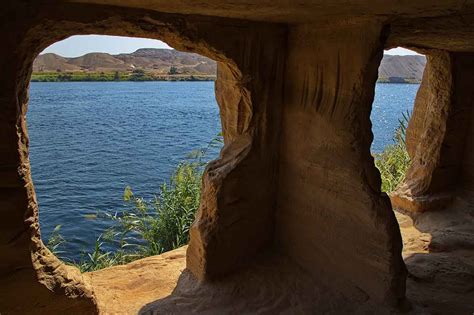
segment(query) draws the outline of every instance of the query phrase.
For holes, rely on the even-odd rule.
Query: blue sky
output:
[[[112,36],[96,35],[79,35],[77,36],[73,36],[52,45],[45,49],[42,53],[55,53],[64,57],[77,57],[92,52],[103,52],[112,54],[127,53],[133,52],[140,48],[171,48],[165,43],[161,41],[149,39],[136,38]]]
[[[45,49],[42,53],[54,53],[66,57],[77,57],[92,52],[103,52],[112,54],[127,53],[133,52],[140,48],[171,48],[165,43],[157,40],[136,38],[98,35],[81,35],[79,36],[73,36],[52,45]],[[401,48],[396,48],[385,52],[394,55],[409,55],[416,54],[415,52]]]

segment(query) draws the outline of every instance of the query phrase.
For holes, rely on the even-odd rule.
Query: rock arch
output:
[[[9,258],[14,260],[5,262],[3,273],[9,276],[8,283],[16,282],[28,274],[29,281],[21,281],[23,286],[30,286],[31,299],[50,311],[62,303],[72,304],[61,296],[67,296],[78,302],[77,308],[72,305],[70,311],[93,309],[95,304],[92,288],[75,269],[60,262],[44,246],[40,239],[37,204],[29,170],[28,151],[28,138],[25,117],[28,100],[27,93],[32,61],[40,51],[52,43],[71,35],[91,33],[158,38],[181,50],[197,52],[219,61],[219,71],[216,86],[216,95],[221,108],[224,139],[226,144],[220,158],[208,167],[203,183],[203,197],[198,218],[191,233],[192,240],[188,250],[188,267],[199,279],[211,278],[235,269],[270,242],[273,226],[268,224],[271,211],[272,178],[275,161],[271,148],[276,145],[276,134],[274,130],[279,122],[278,113],[268,110],[269,105],[278,104],[279,99],[253,92],[281,88],[282,80],[267,82],[258,77],[264,73],[279,77],[283,67],[283,58],[265,60],[264,56],[272,51],[283,51],[281,38],[285,31],[284,27],[261,25],[256,29],[255,23],[247,22],[241,27],[236,27],[224,19],[210,21],[204,18],[152,13],[141,10],[121,9],[106,7],[85,7],[81,5],[67,5],[61,8],[54,6],[21,34],[23,40],[13,43],[15,48],[6,53],[5,59],[10,61],[7,69],[11,74],[9,85],[13,88],[4,91],[4,107],[7,114],[2,117],[6,122],[2,126],[7,143],[3,143],[8,154],[3,156],[6,181],[11,196],[4,197],[4,209],[9,211],[4,223],[9,228],[3,231],[8,239],[4,247],[10,248]],[[49,295],[47,289],[53,292],[51,307],[43,295]],[[244,39],[239,36],[243,28],[249,33]],[[253,190],[262,190],[258,197],[249,193]],[[248,185],[250,173],[252,177],[252,184]],[[47,288],[42,289],[37,280]],[[213,37],[205,34],[212,34],[221,34]],[[238,51],[232,47],[243,47]],[[259,211],[254,211],[256,205]]]

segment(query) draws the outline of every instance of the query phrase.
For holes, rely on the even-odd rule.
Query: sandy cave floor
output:
[[[407,289],[407,298],[413,303],[415,314],[474,314],[474,204],[457,199],[449,208],[439,211],[416,215],[411,217],[399,211],[394,211],[400,226],[404,246],[402,254],[408,270]]]
[[[284,259],[266,256],[255,265],[222,283],[213,283],[212,287],[198,284],[189,273],[185,272],[186,246],[158,256],[143,259],[126,265],[109,268],[100,271],[84,274],[85,279],[92,284],[101,312],[105,314],[179,314],[195,312],[207,314],[224,313],[228,314],[257,313],[261,314],[288,313],[315,313],[349,313],[353,311],[342,296],[332,293],[326,288],[313,282],[302,270],[296,270],[292,264]],[[409,273],[407,281],[407,297],[412,306],[411,314],[474,314],[474,205],[458,200],[447,210],[423,214],[411,217],[399,211],[395,211],[401,230],[404,245],[403,256]],[[362,304],[358,311],[366,313],[384,313]],[[262,290],[263,282],[269,289]]]

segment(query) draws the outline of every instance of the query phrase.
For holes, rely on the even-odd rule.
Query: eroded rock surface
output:
[[[137,314],[144,306],[157,300],[165,298],[173,293],[180,277],[186,266],[186,251],[187,247],[180,248],[157,256],[141,259],[125,265],[108,268],[98,271],[84,274],[85,281],[93,287],[98,306],[99,311],[104,314]]]
[[[397,210],[396,214],[400,225],[404,246],[403,255],[409,274],[407,280],[407,298],[412,304],[413,308],[412,312],[416,314],[469,314],[474,308],[474,208],[463,200],[456,200],[448,210],[418,214],[403,213]]]

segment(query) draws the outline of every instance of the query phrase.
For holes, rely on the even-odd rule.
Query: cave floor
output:
[[[172,293],[177,284],[179,278],[186,266],[186,246],[173,250],[163,254],[142,259],[124,265],[111,267],[94,272],[84,273],[84,279],[92,285],[99,309],[102,314],[137,314],[142,307],[158,299],[164,298]]]
[[[406,295],[413,305],[415,314],[474,314],[474,204],[458,198],[447,209],[410,216],[396,209],[395,213],[400,226],[404,246],[402,254],[408,270],[407,289]]]
[[[231,314],[250,313],[268,314],[277,312],[304,313],[314,313],[315,308],[320,313],[349,313],[353,312],[374,313],[386,313],[363,304],[352,310],[343,297],[312,281],[303,271],[296,268],[288,261],[274,255],[266,255],[246,270],[221,282],[214,282],[212,286],[199,284],[185,269],[186,246],[164,254],[139,260],[123,266],[118,266],[84,274],[84,279],[92,285],[100,311],[105,314],[177,314],[185,312],[210,314],[221,313]],[[412,306],[411,314],[474,314],[474,204],[457,200],[449,209],[410,216],[400,211],[394,211],[400,226],[404,246],[403,255],[408,271],[407,288],[407,297]]]

